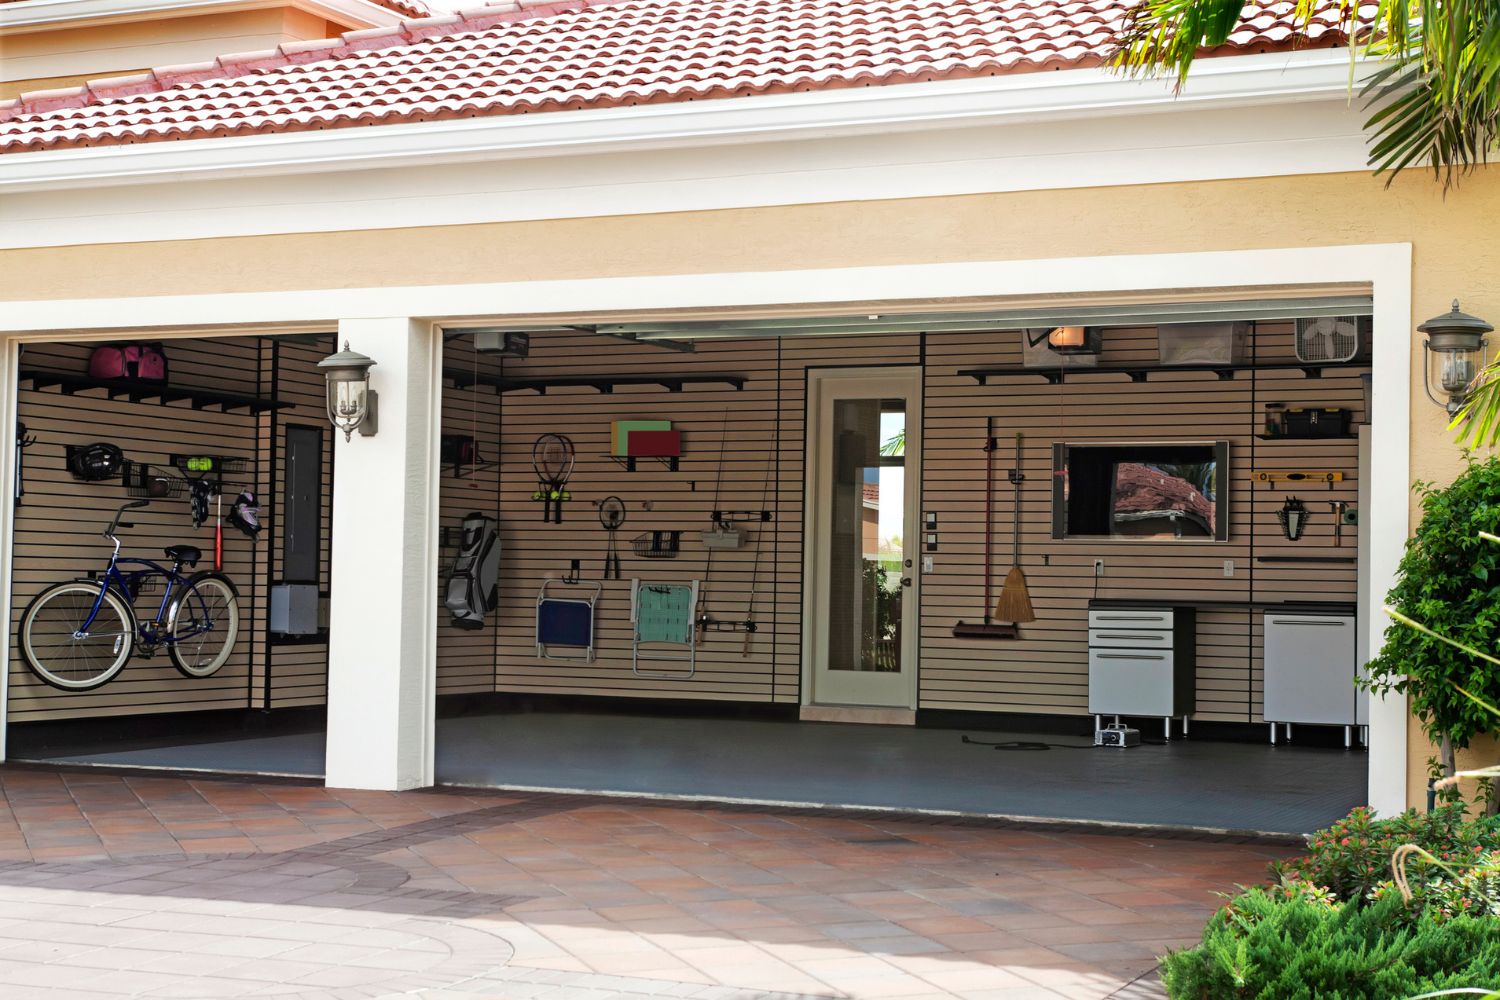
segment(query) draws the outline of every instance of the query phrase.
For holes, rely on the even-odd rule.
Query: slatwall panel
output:
[[[466,630],[451,626],[451,616],[440,606],[437,645],[437,682],[439,694],[484,693],[496,691],[497,615],[488,615],[482,629]],[[510,548],[517,540],[516,526],[501,519],[499,489],[501,467],[495,464],[457,469],[450,464],[444,464],[439,494],[440,522],[446,528],[457,528],[466,514],[476,511],[501,520],[501,575],[508,576],[511,570]],[[450,384],[445,388],[441,418],[443,434],[474,437],[481,458],[492,461],[500,454],[501,408],[506,398],[483,386],[458,390]],[[499,375],[501,367],[498,357],[476,353],[470,336],[451,339],[444,347],[444,369],[472,374]],[[447,578],[456,549],[444,549],[440,561],[439,601],[445,598]]]
[[[274,477],[264,485],[260,496],[265,510],[273,513],[280,504],[286,481],[285,432],[291,424],[321,428],[323,445],[321,529],[319,571],[320,588],[326,595],[330,573],[334,429],[328,424],[325,412],[325,379],[316,367],[317,362],[337,349],[332,335],[313,343],[289,340],[266,341],[273,355],[265,370],[269,381],[264,390],[278,400],[295,404],[267,415],[271,422],[265,442],[275,442],[274,448],[262,449],[261,466]],[[288,644],[266,643],[263,663],[269,663],[270,683],[258,676],[250,701],[254,706],[273,709],[324,704],[326,700],[327,642]],[[266,582],[282,580],[282,541],[279,520],[272,515],[262,536],[269,567]]]
[[[441,523],[454,527],[469,510],[489,511],[501,524],[501,606],[482,630],[439,629],[439,692],[503,691],[790,702],[799,701],[807,368],[921,364],[924,355],[918,335],[701,342],[691,355],[585,335],[535,334],[527,360],[475,356],[467,337],[447,345],[447,367],[515,377],[727,372],[748,378],[744,391],[695,385],[676,395],[656,387],[619,387],[611,395],[577,387],[497,395],[488,388],[445,390],[444,433],[477,435],[481,456],[499,463],[457,478],[444,467]],[[1093,593],[1092,560],[1107,560],[1098,596],[1230,600],[1301,598],[1354,600],[1354,565],[1271,566],[1254,560],[1267,555],[1354,555],[1357,529],[1345,528],[1342,548],[1335,548],[1328,501],[1356,499],[1355,441],[1258,441],[1265,402],[1362,407],[1358,372],[1330,371],[1324,379],[1306,379],[1300,372],[1240,373],[1231,383],[1195,373],[1155,373],[1147,384],[1085,375],[1058,389],[1035,377],[997,379],[985,387],[955,373],[963,367],[1020,363],[1019,332],[929,334],[925,346],[924,508],[939,514],[941,542],[933,573],[922,578],[920,704],[925,707],[1065,714],[1087,711],[1085,603]],[[1231,441],[1231,541],[1220,544],[1051,540],[1051,445],[1057,441],[1221,440]],[[774,528],[763,541],[757,635],[747,660],[740,635],[710,635],[691,681],[637,679],[629,668],[629,578],[681,581],[704,577],[707,554],[696,535],[713,507],[720,434],[729,409],[721,508],[759,508],[769,456]],[[542,578],[560,577],[579,556],[586,581],[601,575],[605,536],[591,504],[613,493],[628,502],[628,521],[620,533],[624,580],[608,582],[599,609],[597,663],[542,662],[534,656],[534,603]],[[983,616],[984,419],[990,415],[1000,438],[993,534],[996,593],[1010,561],[1012,503],[1003,472],[1013,464],[1013,434],[1024,433],[1021,554],[1040,619],[1017,642],[985,643],[952,638],[953,623]],[[1259,721],[1260,614],[1234,610],[1199,613],[1198,718]],[[647,462],[630,475],[604,457],[612,419],[667,418],[684,431],[684,457],[678,474]],[[535,437],[550,430],[572,437],[580,453],[562,526],[541,524],[530,454]],[[1297,489],[1314,513],[1307,539],[1286,544],[1274,516],[1287,491],[1251,483],[1255,468],[1337,469],[1348,477],[1337,489]],[[708,613],[725,620],[745,617],[755,549],[715,554],[707,595]],[[628,541],[646,529],[683,527],[684,553],[675,561],[634,559]],[[1154,329],[1110,330],[1105,362],[1156,359]],[[1261,361],[1292,357],[1291,326],[1261,324],[1255,340]],[[1233,577],[1223,576],[1224,560],[1236,563]]]
[[[27,388],[18,393],[18,417],[39,442],[25,453],[25,497],[16,511],[12,636],[30,599],[53,583],[105,567],[111,547],[99,534],[127,495],[120,479],[85,484],[66,472],[64,445],[108,441],[119,445],[130,460],[165,465],[170,454],[205,453],[246,459],[249,471],[226,478],[226,504],[242,485],[257,490],[266,522],[274,525],[275,501],[268,488],[270,416],[193,409],[187,401],[166,406],[107,399],[101,389],[70,394]],[[265,632],[270,550],[267,533],[253,541],[226,524],[224,571],[241,591],[241,634],[229,662],[211,678],[191,679],[176,672],[163,649],[149,660],[137,654],[114,680],[94,692],[65,692],[50,688],[31,675],[14,643],[10,669],[9,718],[17,722],[261,706],[266,656],[276,656],[272,705],[321,700],[327,653],[322,647],[300,649],[283,668],[283,652],[266,653]],[[250,395],[270,389],[270,343],[253,338],[171,340],[167,345],[171,384]],[[135,527],[122,532],[122,555],[161,559],[165,544],[194,544],[205,552],[198,569],[212,569],[214,518],[194,530],[185,496],[153,500],[151,506],[130,513]],[[21,367],[73,373],[85,372],[91,347],[82,344],[28,345]],[[299,407],[282,411],[279,418],[321,419],[321,390],[309,396],[305,373],[290,391]],[[160,600],[160,588],[136,601],[137,614],[150,618]],[[291,677],[286,693],[276,687]]]
[[[1200,373],[1153,373],[1147,383],[1134,384],[1119,376],[1076,376],[1059,388],[1032,376],[993,379],[987,387],[956,374],[960,368],[1021,363],[1020,333],[932,334],[927,338],[924,509],[938,513],[941,546],[933,573],[923,578],[922,707],[1058,713],[1087,712],[1087,600],[1094,594],[1093,559],[1105,559],[1098,597],[1162,600],[1355,600],[1355,565],[1258,563],[1257,556],[1354,556],[1358,529],[1344,528],[1341,548],[1334,546],[1333,517],[1326,501],[1357,499],[1356,440],[1315,441],[1260,441],[1266,402],[1362,409],[1358,372],[1332,369],[1321,379],[1306,379],[1300,372],[1240,373],[1230,382]],[[1231,445],[1230,541],[1216,544],[1051,539],[1051,452],[1054,442],[1129,442],[1154,440],[1228,440]],[[1011,564],[1013,494],[1004,472],[1014,465],[1014,434],[1024,434],[1020,507],[1023,566],[1039,621],[1023,627],[1020,642],[957,640],[950,632],[956,620],[979,620],[983,613],[984,438],[986,416],[994,416],[998,450],[993,542],[996,592]],[[1199,613],[1197,719],[1259,722],[1261,679],[1259,612],[1219,610]],[[1308,534],[1297,544],[1285,542],[1275,515],[1289,490],[1252,482],[1256,468],[1337,470],[1347,477],[1338,487],[1295,488],[1314,515]],[[1153,328],[1107,332],[1102,362],[1154,361],[1158,352]],[[1261,324],[1254,341],[1261,362],[1292,357],[1291,325]],[[1234,560],[1234,576],[1224,577],[1223,561]]]

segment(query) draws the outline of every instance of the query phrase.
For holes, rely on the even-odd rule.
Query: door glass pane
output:
[[[830,615],[828,669],[841,671],[900,672],[903,589],[901,585],[905,515],[905,401],[901,399],[841,399],[832,401],[832,504],[828,607]]]

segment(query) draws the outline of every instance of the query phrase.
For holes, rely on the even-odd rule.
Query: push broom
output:
[[[1019,538],[1021,515],[1019,489],[1024,477],[1021,471],[1022,445],[1022,434],[1017,432],[1015,466],[1009,475],[1013,488],[1013,564],[1004,581],[994,612],[994,619],[1019,623],[1035,622],[1036,618],[1031,602],[1025,576],[1020,566]]]
[[[995,621],[990,614],[992,591],[991,557],[992,553],[992,520],[994,489],[993,456],[997,448],[997,443],[993,433],[993,417],[987,417],[984,451],[986,458],[986,487],[984,525],[984,619],[982,623],[959,621],[953,628],[952,633],[955,638],[974,639],[1014,639],[1019,636],[1015,624],[1003,624]]]

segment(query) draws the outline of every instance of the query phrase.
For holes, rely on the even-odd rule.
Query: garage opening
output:
[[[1360,586],[1368,468],[1369,296],[1317,300],[1084,309],[973,316],[873,316],[450,332],[445,342],[437,776],[440,783],[885,808],[1287,833],[1311,831],[1366,800],[1365,699],[1355,685],[1370,597]],[[1034,615],[999,613],[1015,567]]]
[[[13,612],[8,694],[8,757],[14,761],[312,777],[323,775],[332,444],[317,361],[334,349],[331,335],[26,344],[18,367],[18,470],[14,487]]]

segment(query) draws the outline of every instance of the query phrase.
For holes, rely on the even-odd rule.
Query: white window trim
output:
[[[805,308],[808,314],[824,313],[842,303],[889,302],[892,288],[913,299],[985,299],[1118,293],[1131,296],[1147,290],[1238,288],[1293,287],[1316,275],[1320,283],[1370,284],[1374,305],[1374,357],[1372,433],[1371,510],[1362,513],[1361,531],[1371,532],[1370,577],[1375,594],[1384,593],[1393,583],[1408,532],[1411,372],[1412,247],[1400,243],[1009,261],[449,285],[16,302],[0,313],[0,414],[6,441],[14,438],[15,404],[12,372],[19,342],[63,338],[73,340],[106,339],[130,328],[191,336],[212,329],[250,333],[266,329],[328,325],[341,318],[408,316],[447,322],[496,322],[552,316],[661,314],[674,310]],[[1408,710],[1404,694],[1370,699],[1369,803],[1384,814],[1406,806]],[[0,566],[10,566],[13,506],[7,504],[0,539]],[[0,483],[13,483],[14,448],[0,448]],[[1382,620],[1363,621],[1373,649],[1381,646]],[[9,572],[0,573],[0,595],[9,611]],[[0,659],[9,660],[9,630],[0,635]]]

